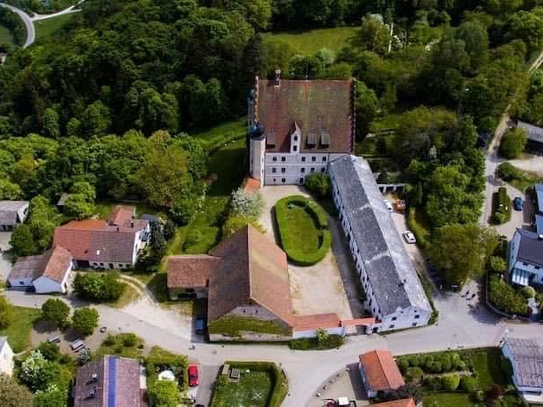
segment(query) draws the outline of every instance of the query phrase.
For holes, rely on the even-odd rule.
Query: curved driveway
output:
[[[25,25],[27,33],[27,37],[25,42],[23,48],[30,46],[35,40],[35,29],[33,24],[32,19],[27,13],[13,6],[4,3],[0,3],[0,6],[7,8],[11,10],[19,15],[23,21]]]

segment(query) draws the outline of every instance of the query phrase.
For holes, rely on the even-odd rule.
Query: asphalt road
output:
[[[33,24],[32,19],[27,13],[13,6],[4,3],[0,3],[0,6],[7,8],[13,11],[19,15],[23,21],[25,25],[27,33],[27,37],[25,42],[23,48],[30,46],[35,40],[35,29]]]

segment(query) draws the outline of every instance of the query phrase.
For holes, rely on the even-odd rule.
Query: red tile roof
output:
[[[293,316],[291,319],[294,331],[304,331],[313,330],[319,328],[323,329],[328,328],[341,327],[341,321],[336,313],[329,313],[327,314],[319,314],[300,316]]]
[[[268,146],[267,152],[290,152],[290,136],[296,124],[301,129],[300,152],[309,153],[327,153],[331,152],[342,153],[351,153],[354,148],[354,110],[353,106],[354,92],[354,84],[352,80],[288,80],[282,79],[279,86],[274,86],[275,80],[257,80],[257,89],[255,115],[255,121],[261,125],[267,135],[274,133],[275,146]],[[320,145],[320,134],[328,134],[330,139],[330,145],[326,147]],[[309,133],[316,136],[316,146],[310,147],[307,143]]]
[[[187,288],[206,287],[211,274],[220,268],[221,259],[217,257],[205,255],[182,255],[180,256],[171,256],[167,258],[167,288]]]
[[[7,279],[16,279],[29,278],[33,280],[43,276],[59,283],[62,283],[70,267],[73,258],[70,252],[56,244],[42,255],[23,257],[18,258]]]
[[[375,350],[358,356],[362,365],[368,385],[372,391],[384,391],[393,390],[405,385],[405,383],[401,374],[391,353],[386,350]]]
[[[209,294],[208,317],[210,321],[217,319],[239,306],[248,305],[254,302],[265,308],[288,324],[292,316],[293,309],[290,289],[286,254],[272,241],[251,226],[246,226],[221,243],[210,254],[222,259],[219,271],[211,274],[209,284]]]
[[[414,399],[410,398],[408,399],[404,399],[388,401],[388,402],[374,404],[381,407],[416,407],[416,405]]]
[[[246,180],[244,188],[244,191],[250,193],[258,191],[260,188],[260,181],[250,177],[247,177]]]
[[[114,209],[108,216],[108,223],[111,225],[127,227],[130,227],[130,223],[132,220],[134,213],[134,207],[127,206],[121,205],[117,205]]]

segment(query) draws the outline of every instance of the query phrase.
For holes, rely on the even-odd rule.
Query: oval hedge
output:
[[[309,266],[317,263],[324,258],[331,246],[331,234],[328,228],[328,217],[322,208],[315,202],[305,197],[296,195],[283,198],[276,202],[274,208],[275,216],[278,228],[281,246],[286,253],[290,261],[302,266]],[[319,242],[318,249],[311,253],[306,253],[301,251],[292,229],[295,225],[288,221],[288,215],[291,205],[297,206],[305,210],[309,214],[313,221],[318,235]]]

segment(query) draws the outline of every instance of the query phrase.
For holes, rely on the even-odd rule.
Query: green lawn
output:
[[[75,16],[75,13],[62,15],[54,18],[52,18],[34,22],[36,33],[36,39],[38,40],[52,35],[59,31],[63,26]]]
[[[14,39],[9,29],[4,26],[0,25],[0,45],[5,44],[13,46],[14,44]]]
[[[23,351],[31,346],[31,341],[30,339],[31,331],[35,321],[40,317],[40,310],[31,308],[18,307],[14,306],[13,309],[14,313],[13,317],[13,321],[9,327],[0,331],[0,336],[7,336],[9,342],[14,352],[18,353]]]
[[[519,169],[519,171],[522,175],[521,177],[507,182],[520,191],[524,192],[528,188],[533,186],[534,184],[543,182],[543,177],[539,176],[538,174],[533,172],[525,171]]]
[[[497,349],[492,349],[485,352],[478,352],[473,355],[472,359],[474,367],[478,374],[478,378],[481,389],[486,390],[494,384],[498,384],[503,385],[507,384],[507,379],[502,371],[501,362],[501,352]]]
[[[211,405],[213,407],[241,406],[260,407],[264,407],[268,405],[267,403],[272,389],[272,380],[268,372],[260,371],[253,371],[246,373],[242,370],[241,380],[237,383],[227,383],[222,386],[217,386]]]
[[[138,358],[142,356],[144,340],[130,333],[122,333],[115,335],[108,335],[102,344],[93,354],[93,358],[98,358],[104,355],[112,355],[130,358]],[[133,344],[126,341],[128,336],[135,337],[135,343]]]
[[[474,406],[474,404],[471,400],[470,395],[466,394],[452,393],[438,393],[440,394],[425,395],[423,398],[423,402],[424,406],[433,407],[465,407]]]
[[[317,228],[313,219],[305,209],[299,206],[294,205],[287,210],[287,220],[290,227],[293,238],[293,240],[297,242],[298,249],[303,253],[312,253],[318,249],[319,245],[319,237]]]
[[[188,132],[191,136],[199,139],[203,143],[205,151],[212,151],[223,145],[227,142],[234,140],[238,140],[245,137],[246,131],[246,116],[238,119],[226,122],[216,126],[210,129],[200,130],[195,129]]]
[[[329,28],[295,32],[284,32],[264,34],[264,40],[277,40],[287,42],[298,52],[305,55],[312,55],[322,48],[327,48],[336,52],[346,45],[349,39],[355,35],[358,30],[358,27],[339,27],[337,28]]]

